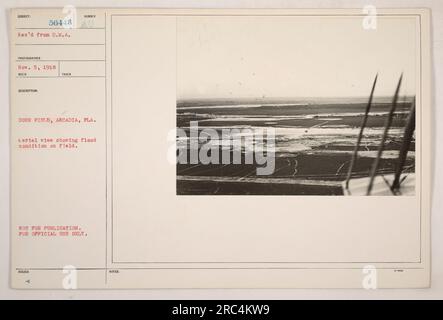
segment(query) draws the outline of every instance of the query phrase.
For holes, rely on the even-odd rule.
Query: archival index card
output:
[[[251,10],[94,9],[69,7],[56,9],[14,9],[10,11],[11,55],[11,238],[12,246],[11,283],[14,288],[363,288],[419,288],[430,286],[430,96],[430,13],[427,9]]]

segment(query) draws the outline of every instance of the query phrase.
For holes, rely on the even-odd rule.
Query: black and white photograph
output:
[[[416,109],[419,86],[419,22],[415,17],[351,16],[343,17],[315,16],[262,17],[204,16],[182,18],[177,26],[177,107],[176,111],[177,133],[177,195],[287,195],[406,196],[415,195]]]

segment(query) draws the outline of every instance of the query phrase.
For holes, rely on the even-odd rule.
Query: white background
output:
[[[437,123],[443,123],[443,115],[438,107],[443,101],[443,90],[437,90],[442,86],[443,67],[442,63],[443,51],[443,0],[381,0],[377,1],[365,0],[298,0],[263,1],[234,0],[216,1],[210,0],[202,1],[166,0],[148,1],[72,0],[68,1],[48,0],[35,1],[3,0],[1,4],[0,19],[0,161],[0,298],[15,299],[42,299],[46,298],[63,299],[98,299],[103,298],[162,299],[324,299],[332,298],[337,299],[391,299],[395,298],[420,299],[443,299],[443,218],[440,212],[443,207],[443,199],[438,195],[442,194],[443,172],[437,164],[442,163],[443,132]],[[10,289],[9,284],[9,165],[9,82],[8,9],[14,7],[62,7],[69,4],[77,6],[112,7],[217,8],[359,8],[370,4],[380,7],[426,7],[432,9],[433,67],[433,118],[434,172],[432,210],[432,285],[431,289],[401,290],[304,290],[300,289],[288,290],[267,289],[255,290],[234,290],[230,289],[198,290],[89,290],[66,291],[36,290],[30,291]]]

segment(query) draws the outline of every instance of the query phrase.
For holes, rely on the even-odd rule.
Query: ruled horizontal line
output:
[[[407,264],[420,264],[421,261],[412,262],[414,261],[407,262],[393,261],[357,261],[355,262],[337,261],[281,261],[112,261],[113,264],[154,264],[158,265],[159,264],[371,264],[394,264],[398,265]]]
[[[55,44],[45,43],[31,43],[27,44],[23,43],[17,43],[14,45],[19,46],[31,46],[48,45],[54,45],[54,46],[58,45],[63,46],[63,45],[70,46],[79,46],[83,45],[88,46],[86,45],[97,46],[102,46],[106,45],[103,43],[95,44],[78,43],[70,44],[62,43],[64,44],[59,44],[53,43]]]
[[[55,59],[49,60],[31,59],[19,59],[14,62],[104,62],[107,60],[92,60],[88,59],[72,60],[65,60]]]
[[[299,13],[301,14],[275,13],[272,14],[268,13],[255,13],[252,11],[248,13],[239,13],[211,14],[197,14],[175,13],[150,13],[130,14],[132,13],[120,14],[122,13],[110,14],[111,18],[117,16],[125,17],[138,16],[162,16],[185,17],[209,17],[213,16],[224,17],[286,17],[364,17],[368,15],[364,13],[336,14],[307,14]],[[378,13],[373,16],[390,17],[419,17],[422,15],[419,13]],[[275,9],[278,10],[283,10],[281,9]]]
[[[17,76],[16,78],[20,79],[31,78],[105,78],[105,76]]]
[[[80,28],[59,28],[41,27],[17,27],[14,29],[19,30],[36,30],[40,29],[47,30],[92,30],[96,29],[99,30],[103,30],[106,28],[102,27],[98,27]]]
[[[212,270],[235,269],[274,269],[281,270],[294,269],[307,270],[311,269],[330,270],[360,270],[363,268],[357,267],[181,267],[183,268],[175,267],[126,267],[104,268],[96,267],[98,268],[76,268],[76,270],[83,271],[108,270]],[[16,268],[16,271],[57,271],[64,270],[64,268],[55,267],[53,268]],[[377,267],[377,269],[396,270],[421,270],[426,268],[418,267]]]

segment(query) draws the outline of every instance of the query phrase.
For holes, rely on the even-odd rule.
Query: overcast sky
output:
[[[177,24],[177,99],[238,98],[246,98],[349,97],[363,97],[368,96],[374,76],[379,71],[379,80],[375,95],[380,96],[391,96],[394,92],[400,73],[405,72],[401,95],[414,95],[419,67],[418,43],[418,21],[416,17],[378,17],[377,30],[363,30],[361,17],[179,17]]]

